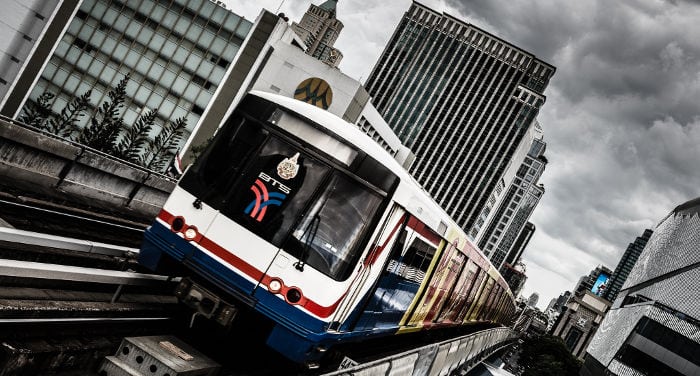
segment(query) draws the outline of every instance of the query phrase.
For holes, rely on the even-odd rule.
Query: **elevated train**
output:
[[[369,339],[442,328],[472,326],[479,323],[510,324],[515,310],[514,298],[505,281],[490,262],[393,157],[354,126],[322,109],[294,99],[263,92],[251,92],[243,99],[199,158],[186,170],[145,235],[139,258],[140,264],[160,273],[187,274],[176,292],[183,302],[195,309],[199,315],[229,326],[242,309],[269,320],[271,329],[265,333],[267,345],[299,365],[315,369],[332,350],[348,343],[360,343]]]

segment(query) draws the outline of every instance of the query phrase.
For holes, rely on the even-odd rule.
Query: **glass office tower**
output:
[[[409,171],[451,216],[467,231],[472,227],[502,175],[520,142],[546,100],[543,93],[556,69],[531,54],[475,26],[448,15],[439,13],[414,1],[402,19],[366,82],[366,87],[376,107],[402,141],[417,156]]]
[[[209,0],[153,0],[131,1],[107,0],[83,0],[65,22],[67,26],[30,91],[28,101],[34,101],[46,91],[56,95],[51,105],[52,111],[57,114],[73,98],[91,90],[91,112],[107,99],[107,95],[127,73],[130,77],[126,92],[126,101],[121,112],[125,124],[130,127],[142,113],[154,109],[158,112],[153,134],[157,134],[161,127],[178,118],[187,119],[187,130],[181,142],[185,142],[205,111],[225,76],[232,67],[232,62],[252,26],[251,22]],[[84,124],[89,116],[80,118]]]

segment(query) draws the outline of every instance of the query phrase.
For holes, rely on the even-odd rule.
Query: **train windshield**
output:
[[[300,266],[307,265],[337,280],[348,278],[362,250],[360,245],[382,202],[382,195],[296,145],[285,136],[266,128],[256,121],[234,115],[205,152],[187,171],[180,182],[180,186],[228,218],[297,258]]]

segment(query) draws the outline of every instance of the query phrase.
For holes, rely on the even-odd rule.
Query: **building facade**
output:
[[[494,216],[489,216],[490,222],[485,226],[477,243],[495,266],[500,269],[510,253],[520,251],[514,245],[544,193],[544,187],[537,183],[545,168],[548,160],[544,157],[545,143],[540,139],[534,139],[529,151],[522,162],[494,212]],[[472,233],[476,234],[477,226],[483,225],[481,217],[472,229]]]
[[[306,48],[306,53],[316,58],[333,67],[337,67],[343,56],[341,52],[333,46],[344,26],[342,22],[336,18],[337,0],[327,0],[320,5],[311,4],[309,8],[302,18],[299,23],[294,22],[291,27],[302,39]]]
[[[27,68],[27,59],[36,47],[37,42],[41,40],[59,4],[59,0],[8,0],[3,3],[3,10],[0,14],[0,107],[6,99],[6,95],[22,70]]]
[[[492,192],[496,187],[520,143],[545,101],[544,91],[556,69],[527,52],[472,25],[414,2],[399,24],[367,80],[366,87],[376,107],[402,141],[416,157],[409,171],[416,179],[456,221],[467,232],[476,221]]]
[[[602,297],[611,274],[610,270],[604,266],[598,266],[587,275],[582,276],[571,293],[567,291],[559,297],[557,303],[562,302],[563,306],[556,307],[559,314],[551,329],[551,334],[562,338],[572,354],[582,360],[585,354],[585,350],[596,332],[612,303]]]
[[[648,241],[653,232],[652,230],[646,229],[643,234],[635,239],[635,241],[629,244],[612,275],[611,279],[609,283],[609,287],[604,296],[609,301],[614,302],[620,290]]]
[[[646,245],[622,287],[610,311],[601,325],[600,329],[589,345],[581,372],[582,376],[613,375],[700,375],[700,367],[700,265],[700,197],[677,206],[655,227]]]
[[[19,117],[26,106],[35,102],[43,93],[50,93],[54,96],[50,103],[51,112],[56,116],[74,98],[91,92],[87,113],[93,112],[109,98],[108,94],[123,79],[128,76],[125,99],[120,115],[125,125],[130,126],[142,115],[151,110],[157,110],[153,133],[177,119],[184,119],[187,125],[183,132],[181,144],[187,140],[215,99],[223,91],[222,85],[232,73],[239,52],[254,24],[210,0],[146,0],[138,2],[128,2],[117,0],[67,0],[62,2],[51,18],[49,27],[59,32],[45,32],[27,62],[34,72],[28,69],[22,72],[9,94],[10,99],[4,102],[1,111],[6,116]],[[83,128],[89,119],[89,115],[77,120]]]

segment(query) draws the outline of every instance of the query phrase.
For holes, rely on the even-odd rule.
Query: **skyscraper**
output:
[[[372,71],[365,85],[376,107],[402,141],[417,156],[409,171],[463,229],[468,231],[475,222],[491,193],[497,185],[521,141],[545,101],[544,91],[555,70],[553,66],[538,59],[533,55],[475,26],[448,15],[439,13],[414,1],[405,14]]]
[[[608,301],[614,302],[618,293],[626,280],[630,272],[631,271],[653,232],[651,229],[646,229],[642,235],[636,238],[634,242],[630,243],[619,262],[609,282],[609,287],[604,296]]]
[[[517,170],[504,195],[500,198],[498,206],[492,211],[492,215],[488,216],[489,222],[482,223],[486,207],[471,230],[472,235],[480,234],[476,241],[479,246],[497,268],[501,268],[508,254],[517,250],[513,248],[517,238],[524,228],[544,192],[544,187],[537,183],[545,168],[548,160],[544,157],[545,143],[540,139],[534,139],[522,163],[516,164]],[[478,232],[479,226],[483,226],[483,231]]]
[[[319,6],[312,4],[304,15],[299,23],[294,22],[292,25],[293,30],[300,36],[307,48],[306,53],[334,67],[339,64],[343,56],[341,52],[333,46],[343,28],[343,23],[336,18],[336,14],[337,0],[327,0]]]

